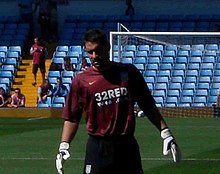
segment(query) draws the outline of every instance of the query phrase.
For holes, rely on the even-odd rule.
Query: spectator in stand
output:
[[[16,108],[21,107],[25,107],[25,95],[21,93],[21,89],[20,88],[16,88],[14,91],[14,93],[11,97],[11,106]]]
[[[37,36],[35,39],[34,37],[34,46],[33,44],[30,50],[30,53],[33,57],[33,64],[32,69],[33,77],[33,81],[32,85],[35,86],[37,84],[36,81],[38,68],[40,69],[42,77],[42,81],[46,80],[45,79],[45,74],[46,70],[45,65],[45,61],[47,54],[47,49],[42,43]]]
[[[68,89],[67,88],[62,82],[62,78],[58,77],[57,80],[57,84],[54,86],[53,91],[53,97],[66,97],[68,93]]]
[[[5,91],[6,90],[2,87],[0,87],[0,107],[7,107],[8,101],[9,103],[9,97]]]
[[[48,103],[47,98],[52,96],[52,92],[53,88],[48,79],[45,79],[42,84],[42,85],[38,87],[38,103],[45,103],[46,105],[47,101]]]
[[[90,68],[90,64],[88,63],[86,58],[84,57],[82,60],[82,64],[80,69],[81,71],[85,71],[89,66]]]
[[[64,59],[64,65],[63,69],[66,71],[74,71],[75,73],[76,70],[72,62],[71,61],[70,57],[66,56]]]

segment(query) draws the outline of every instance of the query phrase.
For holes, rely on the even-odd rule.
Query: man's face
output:
[[[101,45],[98,43],[90,42],[86,42],[85,45],[85,49],[91,61],[93,66],[98,69],[100,70],[105,69],[106,66],[108,66],[109,60],[109,49],[107,45]]]
[[[34,41],[35,44],[39,44],[39,42],[38,38],[35,38]]]

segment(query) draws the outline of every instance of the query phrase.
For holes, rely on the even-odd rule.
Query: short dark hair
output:
[[[108,40],[106,35],[105,32],[99,29],[90,29],[92,30],[88,30],[84,35],[83,40],[84,46],[86,42],[93,42],[101,44],[106,45],[108,44]]]

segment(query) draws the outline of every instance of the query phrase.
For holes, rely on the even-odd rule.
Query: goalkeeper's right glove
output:
[[[62,174],[64,173],[63,170],[63,165],[64,161],[65,161],[70,157],[69,148],[69,143],[64,142],[60,143],[59,150],[59,151],[56,158],[56,166],[58,173],[58,174]]]

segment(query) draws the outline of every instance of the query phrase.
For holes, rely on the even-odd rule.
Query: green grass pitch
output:
[[[202,174],[219,174],[220,168],[220,119],[208,118],[165,118],[179,145],[182,151],[183,159],[181,163],[177,164],[172,162],[171,156],[166,157],[162,155],[162,142],[159,131],[145,118],[137,118],[136,136],[141,149],[143,167],[145,174],[151,173],[152,174],[193,174],[197,173]],[[56,174],[55,163],[55,158],[57,151],[61,134],[63,121],[60,119],[48,118],[42,119],[0,118],[0,174]],[[85,146],[87,135],[85,129],[85,124],[82,122],[75,138],[71,145],[71,158],[65,164],[65,174],[78,174],[82,173]]]

